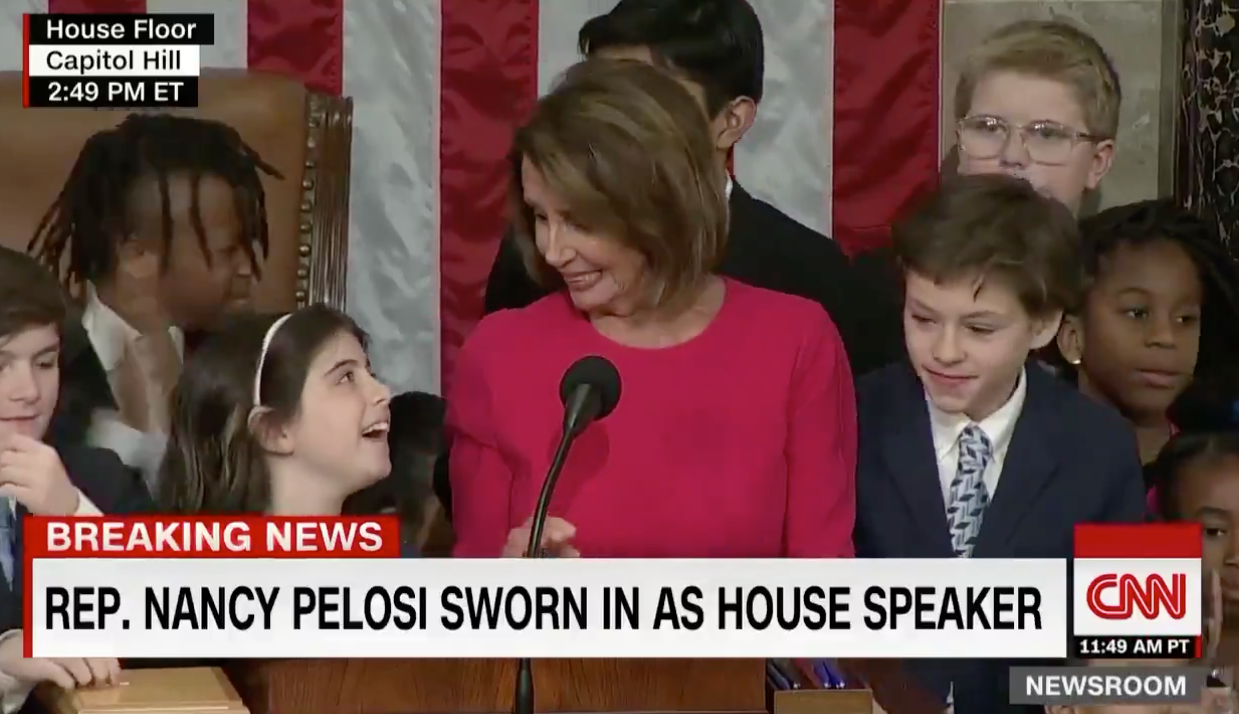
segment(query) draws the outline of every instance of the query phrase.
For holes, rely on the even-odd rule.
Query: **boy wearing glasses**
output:
[[[1044,194],[1057,199],[1078,214],[1085,193],[1095,189],[1112,165],[1121,99],[1120,80],[1108,56],[1092,36],[1070,24],[1054,21],[1021,21],[1006,26],[987,37],[968,58],[961,74],[954,98],[960,174],[1005,173],[1026,180]]]
[[[1117,71],[1095,37],[1065,22],[1027,20],[1006,25],[985,38],[964,63],[954,96],[958,173],[965,175],[1002,173],[1024,179],[1044,195],[1054,197],[1077,215],[1087,192],[1095,190],[1113,163],[1122,92]],[[857,256],[855,268],[865,278],[895,291],[901,278],[888,247]]]

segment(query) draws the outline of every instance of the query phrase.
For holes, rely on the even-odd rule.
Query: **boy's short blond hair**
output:
[[[1109,139],[1115,138],[1118,130],[1121,93],[1119,76],[1110,58],[1092,35],[1072,25],[1059,21],[1024,20],[1009,24],[988,35],[965,61],[955,93],[954,104],[956,120],[965,118],[970,110],[977,85],[989,74],[1003,71],[1014,72],[1060,82],[1072,89],[1083,110],[1088,133]]]

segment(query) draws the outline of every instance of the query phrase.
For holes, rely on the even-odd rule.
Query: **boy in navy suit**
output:
[[[32,687],[46,680],[67,688],[116,680],[117,661],[74,658],[28,659],[22,653],[21,518],[26,514],[61,516],[98,516],[101,512],[122,513],[153,510],[153,504],[138,475],[125,467],[113,452],[68,444],[51,445],[43,441],[59,398],[61,330],[66,321],[67,304],[57,279],[30,256],[0,248],[0,577],[0,714],[10,714],[21,708]]]
[[[894,228],[894,245],[904,278],[903,318],[909,363],[893,365],[865,377],[858,386],[859,453],[855,542],[858,557],[913,558],[1070,558],[1074,524],[1084,522],[1138,522],[1144,517],[1142,474],[1134,435],[1119,414],[1088,399],[1030,360],[1030,354],[1053,340],[1063,315],[1080,297],[1083,281],[1076,221],[1067,206],[1039,194],[1028,182],[1004,175],[978,175],[953,178],[908,221]],[[911,662],[911,669],[958,714],[988,714],[1019,710],[1009,705],[1005,662]]]

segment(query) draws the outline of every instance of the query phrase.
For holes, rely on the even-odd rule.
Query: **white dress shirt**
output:
[[[20,681],[0,670],[0,714],[13,714],[22,707],[36,683],[28,683]],[[83,494],[79,493],[79,506],[73,515],[80,517],[96,517],[102,515],[99,509]],[[20,628],[0,633],[0,644],[13,637],[21,638],[23,632]],[[15,511],[16,506],[13,498],[0,498],[0,508],[6,508]]]
[[[119,367],[127,347],[131,349],[142,368],[151,395],[159,392],[154,379],[154,359],[148,356],[141,334],[112,309],[100,301],[93,286],[88,285],[86,305],[82,320],[90,342],[106,373],[114,396],[118,396]],[[93,417],[88,439],[91,445],[114,451],[126,465],[140,470],[149,486],[153,489],[159,466],[166,448],[167,436],[160,432],[143,432],[126,425],[115,412],[101,412]],[[178,354],[183,358],[184,344],[183,332],[173,326],[169,331]],[[150,404],[152,420],[156,406]]]
[[[1021,371],[1015,390],[1005,404],[989,416],[976,423],[989,439],[993,449],[992,457],[981,476],[991,500],[996,492],[1007,453],[1016,423],[1022,410],[1026,394],[1026,372]],[[933,441],[942,492],[944,509],[950,502],[950,487],[957,474],[959,453],[959,439],[965,429],[973,422],[964,414],[949,414],[936,407],[926,394],[930,416]],[[953,682],[947,696],[946,714],[953,714]]]
[[[988,437],[993,448],[992,456],[982,475],[982,479],[992,500],[997,490],[1004,462],[1015,426],[1022,409],[1026,393],[1026,377],[1022,370],[1015,389],[1008,401],[993,413],[976,424]],[[934,446],[943,497],[944,509],[950,499],[950,486],[957,474],[959,451],[959,439],[966,427],[974,423],[964,414],[948,414],[939,409],[927,397]]]

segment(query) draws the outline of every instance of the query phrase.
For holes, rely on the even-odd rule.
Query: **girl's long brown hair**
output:
[[[222,329],[208,337],[187,361],[173,394],[169,442],[159,476],[156,495],[163,512],[186,514],[262,513],[270,508],[270,477],[265,452],[251,429],[250,416],[254,403],[255,372],[266,333],[279,316],[252,316],[236,317]],[[331,339],[342,332],[354,335],[365,344],[365,334],[346,314],[321,304],[298,310],[276,330],[264,359],[260,401],[269,412],[262,417],[282,424],[296,417],[310,362]]]

